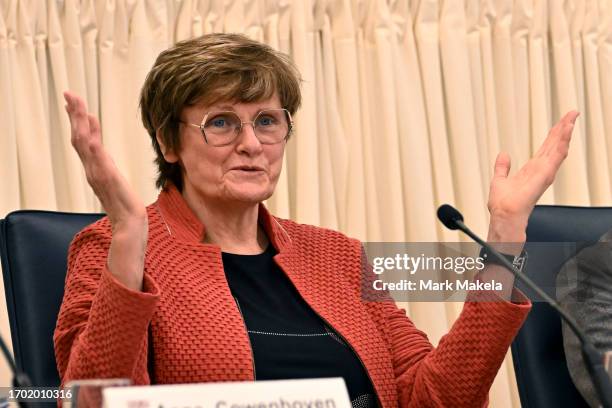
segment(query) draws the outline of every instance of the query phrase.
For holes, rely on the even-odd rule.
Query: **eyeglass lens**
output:
[[[217,145],[230,144],[237,136],[244,124],[235,112],[225,111],[208,113],[202,126],[202,131],[208,143],[212,145]],[[289,123],[288,112],[284,109],[261,110],[252,123],[256,135],[260,142],[264,144],[269,144],[278,143],[288,136],[289,128]]]

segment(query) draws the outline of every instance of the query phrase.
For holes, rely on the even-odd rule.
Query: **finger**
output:
[[[79,139],[86,138],[89,136],[90,132],[88,116],[87,109],[84,101],[80,97],[76,96],[76,97],[72,99],[72,110],[74,119],[76,135]]]
[[[576,111],[570,111],[568,114],[566,119],[558,131],[558,135],[554,143],[552,143],[546,155],[549,156],[553,156],[554,161],[559,161],[559,164],[567,155],[576,120],[580,113]]]
[[[72,93],[69,91],[64,91],[63,94],[64,98],[67,103],[71,103],[70,102],[72,98]]]
[[[573,123],[574,125],[577,119],[580,115],[580,112],[576,110],[571,110],[573,111],[569,111],[567,115],[569,116],[569,122]]]
[[[69,91],[64,91],[63,94],[66,104],[67,110],[69,114],[70,115],[74,109],[74,104],[76,96],[77,95]]]
[[[547,155],[551,154],[555,154],[560,148],[560,144],[569,144],[574,126],[576,120],[579,115],[579,112],[575,110],[571,110],[566,113],[563,118],[559,121],[559,125],[556,130],[552,135],[550,142],[545,153]]]
[[[549,147],[558,131],[558,130],[562,123],[558,122],[549,130],[549,131],[546,137],[542,143],[540,147],[535,154],[536,157],[542,156],[546,154],[549,150]]]
[[[505,178],[508,176],[511,166],[511,158],[507,152],[500,152],[497,156],[494,167],[494,178]]]
[[[563,118],[559,122],[560,125],[557,130],[557,139],[560,139],[554,141],[553,146],[549,146],[553,150],[557,149],[556,148],[555,143],[559,141],[569,140],[571,138],[571,134],[577,118],[579,115],[578,111],[573,110],[567,112]]]
[[[579,112],[575,110],[568,110],[559,121],[559,123],[567,124],[570,123],[574,123],[576,119],[579,115]]]
[[[90,136],[90,140],[88,144],[91,152],[95,154],[95,150],[102,147],[101,142],[101,137],[100,126],[98,120],[92,115],[88,113],[87,118],[89,126]]]
[[[563,131],[564,127],[568,124],[573,124],[579,114],[576,110],[571,110],[566,113],[550,130],[547,136],[538,150],[534,156],[542,156],[550,154],[551,150],[556,150],[556,142],[559,138]]]
[[[87,115],[88,119],[90,132],[94,135],[100,135],[100,126],[99,122],[96,117],[90,114]]]
[[[561,130],[559,132],[559,136],[556,143],[553,146],[549,152],[543,158],[545,164],[542,172],[544,177],[548,184],[551,184],[564,160],[566,159],[569,153],[569,149],[573,128],[574,130],[575,116],[573,114],[572,119],[565,123]]]
[[[561,162],[566,158],[569,152],[569,148],[574,127],[574,123],[570,122],[565,125],[561,132],[558,143],[555,146],[554,150],[550,154],[554,163],[558,166],[560,166]]]
[[[64,91],[63,95],[66,102],[65,108],[69,116],[70,122],[71,120],[71,125],[74,125],[72,130],[76,132],[76,124],[77,126],[76,118],[76,114],[78,106],[78,99],[77,95],[68,91]]]
[[[68,91],[64,91],[63,94],[64,98],[66,102],[65,109],[68,115],[71,126],[71,130],[72,128],[73,123],[72,116],[72,96],[70,92]]]

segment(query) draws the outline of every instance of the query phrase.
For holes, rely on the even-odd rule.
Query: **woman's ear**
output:
[[[161,133],[161,129],[157,129],[156,132],[156,139],[160,147],[162,153],[166,162],[171,163],[175,163],[178,161],[178,157],[174,151],[173,149],[167,148],[163,140],[162,134]]]

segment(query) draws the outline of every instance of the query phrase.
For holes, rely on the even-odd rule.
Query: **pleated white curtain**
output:
[[[575,130],[570,154],[555,184],[541,200],[545,203],[609,206],[612,201],[612,114],[612,65],[612,0],[27,0],[0,0],[0,179],[4,188],[0,197],[0,217],[15,209],[30,208],[70,211],[99,211],[99,206],[86,183],[78,160],[69,143],[69,124],[63,108],[62,90],[71,89],[86,98],[90,110],[100,117],[105,144],[126,177],[148,203],[155,199],[153,152],[138,115],[138,92],[157,54],[175,42],[211,32],[241,32],[291,55],[302,73],[304,104],[297,116],[297,130],[287,149],[285,167],[276,192],[267,205],[279,216],[340,230],[351,236],[370,241],[457,241],[461,237],[440,227],[435,219],[435,208],[444,201],[457,204],[477,232],[487,233],[486,201],[494,158],[501,148],[511,153],[514,169],[525,162],[563,112],[576,107],[583,113]],[[404,305],[417,326],[428,332],[434,344],[450,328],[462,305],[453,303],[413,303]],[[519,406],[511,361],[508,357],[492,388],[490,400],[493,407]],[[1,321],[5,337],[9,331],[4,312]]]

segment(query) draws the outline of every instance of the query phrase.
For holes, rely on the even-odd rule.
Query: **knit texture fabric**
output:
[[[157,384],[253,380],[253,363],[248,334],[227,283],[222,264],[220,247],[202,243],[204,228],[173,185],[161,191],[157,201],[148,208],[149,234],[146,252],[143,292],[133,291],[123,286],[105,266],[112,233],[107,217],[93,224],[76,235],[70,247],[64,297],[54,336],[56,358],[62,383],[76,379],[125,377],[137,384]],[[380,301],[362,301],[362,244],[337,232],[273,217],[260,204],[259,221],[278,253],[274,259],[310,307],[353,348],[365,367],[383,407],[478,407],[486,405],[489,388],[512,340],[531,307],[530,301],[517,291],[512,296],[518,303],[507,302],[486,293],[469,294],[489,301],[466,302],[462,313],[436,349],[389,297]]]

